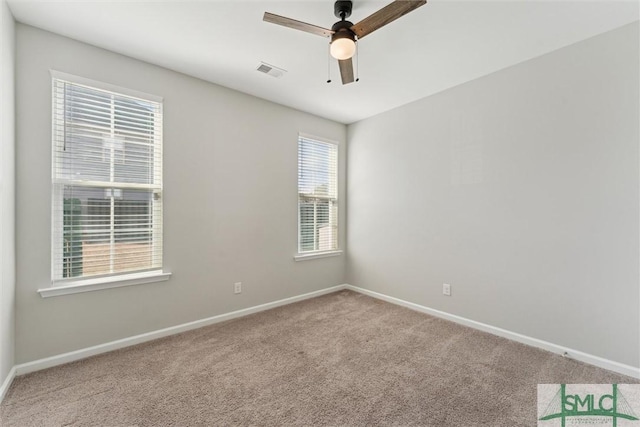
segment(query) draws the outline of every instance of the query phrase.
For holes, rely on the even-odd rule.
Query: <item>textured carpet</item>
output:
[[[16,378],[0,408],[0,426],[165,426],[266,425],[413,425],[447,427],[482,426],[536,426],[537,383],[636,383],[636,380],[348,291],[327,295]]]

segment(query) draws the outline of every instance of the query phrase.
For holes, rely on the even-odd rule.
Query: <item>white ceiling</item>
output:
[[[435,0],[368,36],[359,43],[360,82],[342,86],[336,62],[331,60],[331,84],[327,84],[328,40],[318,36],[263,22],[262,15],[266,11],[329,28],[335,21],[332,0],[262,1],[253,0],[217,1],[168,1],[8,0],[9,6],[18,21],[295,108],[344,123],[351,123],[399,106],[559,48],[638,20],[639,8],[637,1],[526,1],[522,0],[488,1]],[[392,0],[355,0],[351,21],[356,23]],[[277,79],[255,71],[261,60],[289,71],[281,78]]]

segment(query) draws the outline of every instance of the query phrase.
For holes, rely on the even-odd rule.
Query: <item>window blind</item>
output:
[[[338,249],[338,193],[337,188],[338,148],[336,144],[307,137],[300,135],[298,142],[298,183],[299,253],[318,252]]]
[[[158,269],[162,267],[162,103],[131,96],[54,77],[52,98],[53,102],[52,209],[52,280],[54,285],[83,278],[104,276]]]

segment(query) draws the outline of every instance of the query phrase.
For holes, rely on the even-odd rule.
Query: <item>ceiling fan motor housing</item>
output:
[[[354,23],[344,20],[336,22],[331,29],[334,33],[331,38],[331,42],[332,42],[338,39],[344,38],[348,38],[355,42],[355,33],[351,29]]]
[[[352,1],[348,0],[337,0],[334,5],[334,13],[336,17],[343,20],[347,18],[351,15],[352,11]]]

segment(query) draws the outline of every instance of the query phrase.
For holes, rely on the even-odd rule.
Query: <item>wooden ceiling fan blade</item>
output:
[[[423,5],[426,4],[426,0],[396,0],[352,26],[351,29],[357,36],[360,39],[374,31],[384,26]]]
[[[342,82],[343,85],[354,82],[354,75],[352,58],[344,60],[339,60],[339,65]]]
[[[325,37],[329,37],[333,34],[332,30],[327,29],[317,26],[300,21],[266,12],[265,12],[263,17],[263,21],[283,26],[290,28],[299,30],[313,34]]]

